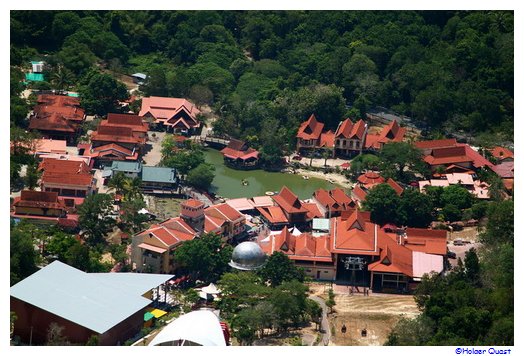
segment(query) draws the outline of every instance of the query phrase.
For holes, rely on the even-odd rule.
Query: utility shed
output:
[[[55,261],[11,287],[11,309],[17,316],[14,328],[14,335],[19,336],[23,342],[37,345],[46,343],[47,331],[51,323],[56,323],[63,328],[62,335],[75,344],[85,344],[92,335],[96,335],[101,345],[120,345],[138,333],[142,327],[145,308],[153,302],[142,295],[170,279],[172,275],[135,274],[125,273],[85,273],[59,261]]]

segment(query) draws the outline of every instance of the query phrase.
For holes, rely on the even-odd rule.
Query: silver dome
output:
[[[250,241],[246,241],[241,243],[234,248],[232,255],[232,259],[229,264],[233,268],[241,270],[254,270],[259,268],[263,266],[266,260],[266,256],[258,244]]]

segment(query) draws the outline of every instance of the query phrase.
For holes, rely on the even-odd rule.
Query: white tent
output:
[[[298,236],[302,233],[294,226],[290,231],[293,236]]]
[[[218,318],[211,310],[197,310],[184,315],[175,320],[165,327],[151,342],[149,346],[197,345],[206,346],[226,346],[224,335]]]
[[[219,294],[221,292],[212,282],[211,284],[207,286],[202,288],[202,292],[204,292],[208,294]]]

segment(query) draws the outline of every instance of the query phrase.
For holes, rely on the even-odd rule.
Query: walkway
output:
[[[319,297],[314,295],[310,295],[309,298],[310,299],[317,302],[321,306],[322,310],[321,332],[322,334],[322,342],[320,342],[315,346],[328,346],[330,342],[331,336],[331,332],[328,319],[327,316],[327,309],[328,309],[323,299]]]

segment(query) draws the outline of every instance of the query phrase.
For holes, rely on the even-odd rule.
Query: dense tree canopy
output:
[[[143,72],[150,76],[143,90],[148,95],[192,96],[201,102],[212,103],[220,114],[219,122],[226,121],[232,126],[228,133],[243,138],[259,131],[266,120],[275,120],[288,132],[284,143],[292,146],[293,132],[312,112],[332,130],[344,116],[363,117],[372,107],[383,106],[412,117],[424,127],[447,134],[471,135],[495,132],[498,139],[511,139],[513,131],[513,37],[514,19],[512,11],[441,11],[431,11],[79,11],[12,11],[11,17],[12,56],[16,63],[26,63],[40,53],[56,54],[57,59],[77,76],[82,77],[97,63],[105,66],[118,64],[126,73]],[[247,108],[251,105],[265,107],[262,120],[255,119]]]
[[[216,282],[221,275],[230,268],[228,264],[231,258],[232,247],[223,243],[222,238],[214,234],[205,234],[196,239],[186,242],[176,249],[174,253],[175,262],[180,265],[197,278],[205,282]]]

